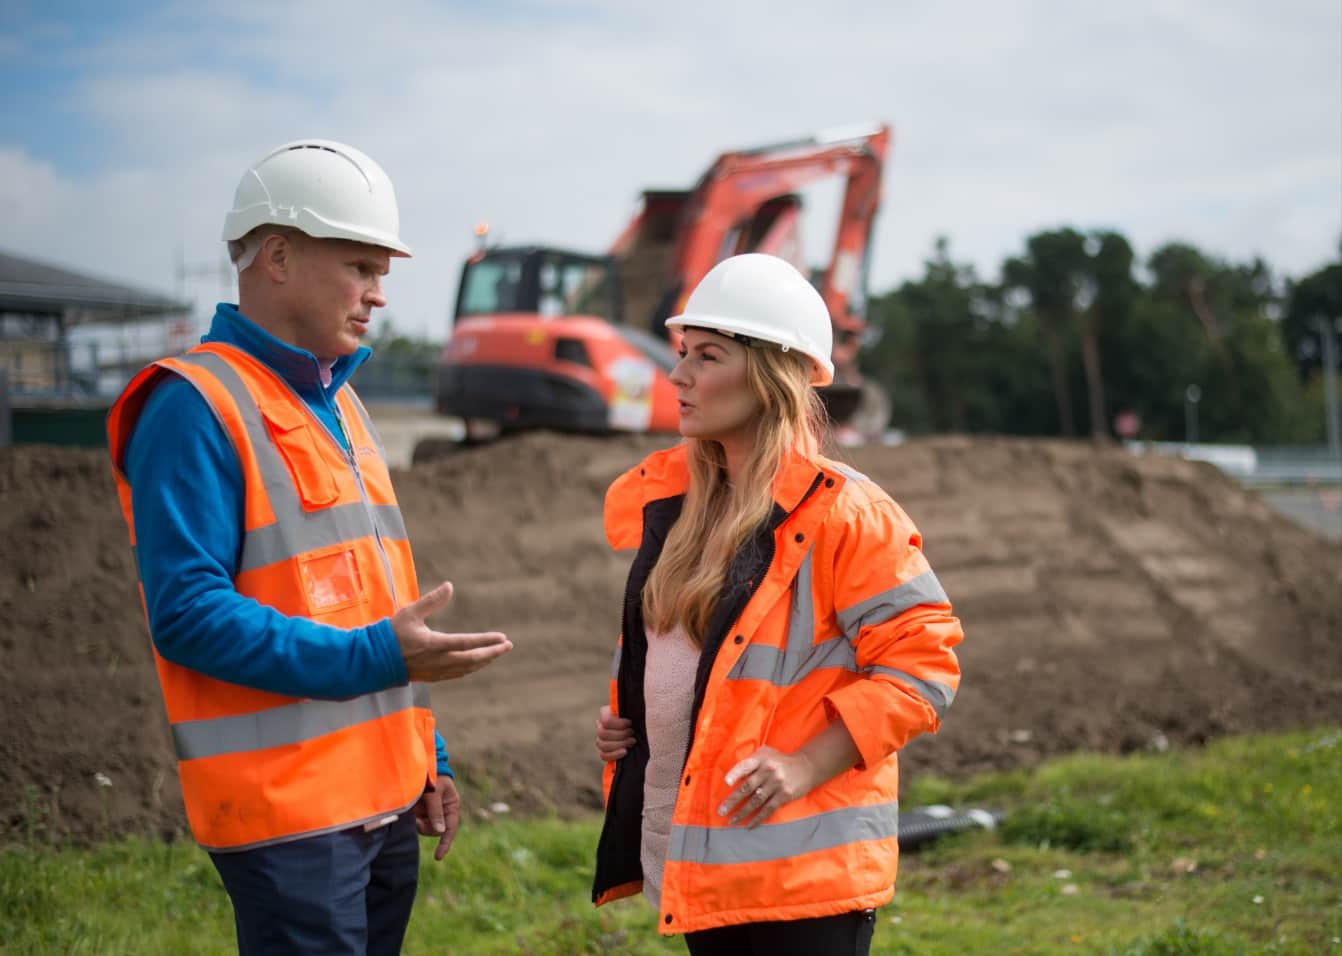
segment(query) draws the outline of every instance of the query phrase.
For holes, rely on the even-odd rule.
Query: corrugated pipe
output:
[[[1001,812],[974,808],[958,811],[948,806],[940,805],[931,805],[901,811],[898,824],[898,841],[901,849],[915,849],[946,834],[976,829],[994,829],[1004,816]]]

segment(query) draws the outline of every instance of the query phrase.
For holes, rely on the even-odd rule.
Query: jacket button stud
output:
[[[794,540],[798,543],[804,542],[805,535],[801,533],[797,533],[794,537]]]
[[[684,780],[684,785],[689,786],[693,775],[687,775]]]
[[[739,644],[743,643],[744,639],[742,634],[737,634],[734,639],[734,643]]]
[[[670,913],[665,916],[664,922],[669,925],[673,922],[673,917]]]
[[[833,478],[827,478],[824,485],[828,488],[832,488],[834,486],[835,482]]]

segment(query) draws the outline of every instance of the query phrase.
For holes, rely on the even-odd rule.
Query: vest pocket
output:
[[[363,601],[364,591],[356,554],[352,548],[340,547],[304,556],[298,559],[299,574],[310,613],[316,615],[335,611],[355,605]]]
[[[287,464],[305,510],[309,511],[332,505],[339,495],[336,481],[318,443],[323,438],[316,434],[306,415],[298,408],[288,402],[270,402],[261,405],[260,410],[275,446]]]

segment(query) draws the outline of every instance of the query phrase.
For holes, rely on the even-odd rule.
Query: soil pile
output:
[[[906,772],[954,775],[1021,766],[1080,748],[1110,752],[1198,743],[1217,735],[1342,722],[1342,549],[1298,528],[1209,466],[1053,441],[946,438],[845,451],[843,458],[891,491],[924,533],[926,551],[965,625],[964,686],[940,734],[912,742],[902,759]],[[447,630],[504,629],[517,645],[508,658],[468,679],[434,686],[433,703],[472,811],[502,799],[518,811],[573,813],[599,806],[599,766],[591,736],[595,715],[605,696],[628,555],[610,553],[601,529],[601,497],[611,478],[665,441],[563,437],[539,434],[469,450],[395,475],[423,586],[453,579],[458,597],[434,622]],[[0,843],[40,836],[84,841],[127,832],[182,836],[185,822],[127,541],[104,453],[24,446],[1,451],[0,660],[7,678],[0,687]]]

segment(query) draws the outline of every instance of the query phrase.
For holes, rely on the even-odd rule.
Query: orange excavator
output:
[[[834,421],[872,435],[884,428],[888,407],[879,391],[864,383],[857,368],[857,353],[863,339],[867,267],[872,226],[879,205],[881,177],[892,134],[886,125],[874,126],[721,154],[691,190],[645,191],[639,210],[604,256],[545,246],[490,247],[484,244],[463,267],[456,303],[453,332],[440,357],[436,401],[438,412],[464,420],[467,442],[534,427],[577,432],[675,432],[679,426],[675,389],[667,377],[675,363],[672,338],[662,322],[677,312],[702,277],[722,258],[749,251],[782,256],[807,273],[801,247],[799,189],[819,181],[841,176],[845,184],[830,261],[812,277],[828,307],[834,326],[835,384],[821,391]]]

